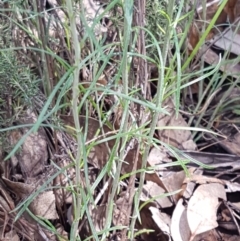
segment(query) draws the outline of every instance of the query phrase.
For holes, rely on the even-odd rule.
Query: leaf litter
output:
[[[239,178],[239,129],[237,125],[239,113],[237,109],[231,106],[238,106],[239,89],[236,85],[225,98],[224,94],[226,89],[222,90],[211,103],[201,119],[200,125],[206,126],[206,122],[212,122],[210,129],[222,135],[216,137],[209,133],[201,137],[200,142],[195,141],[191,131],[183,128],[190,127],[187,121],[189,117],[197,118],[194,113],[187,116],[185,109],[182,113],[176,113],[172,98],[165,99],[164,105],[169,115],[159,114],[155,137],[161,145],[154,145],[149,153],[147,165],[145,169],[145,181],[141,195],[140,206],[140,216],[135,227],[139,234],[135,240],[171,240],[175,241],[226,240],[239,240],[240,231],[239,224],[240,201],[239,196],[240,189]],[[1,240],[69,240],[69,228],[73,221],[74,215],[72,193],[76,184],[72,155],[77,151],[73,118],[71,115],[60,115],[59,130],[55,133],[52,129],[40,127],[37,132],[28,135],[19,151],[11,157],[10,161],[2,163],[0,182],[0,206]],[[81,187],[86,189],[88,181],[94,187],[91,191],[95,199],[95,204],[88,207],[95,230],[101,232],[105,226],[105,216],[110,187],[111,177],[101,182],[96,182],[98,176],[107,164],[114,145],[120,122],[113,124],[121,117],[119,113],[112,125],[102,124],[97,119],[84,116],[79,117],[80,124],[86,134],[86,143],[89,147],[87,156],[89,180],[82,180]],[[228,57],[233,62],[221,66],[220,71],[231,78],[238,78],[239,68],[239,62],[236,57],[239,53],[239,34],[237,28],[240,14],[238,5],[240,1],[229,1],[216,23],[224,24],[227,17],[235,27],[220,28],[220,33],[212,30],[207,37],[208,41],[199,51],[197,57],[201,56],[207,65],[215,66],[219,61],[218,51],[232,53]],[[132,218],[128,214],[128,180],[127,175],[119,186],[113,214],[113,226],[124,226],[127,219]],[[138,152],[136,142],[126,153],[123,163],[121,174],[125,175],[132,172],[136,155],[138,157],[137,170],[142,168],[142,154]],[[14,146],[28,131],[28,127],[8,132],[7,140],[10,146]],[[92,236],[91,228],[85,215],[79,222],[79,234],[83,239]],[[189,35],[189,55],[200,39],[200,31],[196,31],[194,24]],[[16,124],[34,124],[38,117],[28,109]],[[89,24],[94,19],[99,8],[94,1],[84,1],[85,7],[90,9],[89,2],[95,7],[88,14]],[[207,19],[211,19],[219,6],[218,1],[209,2]],[[20,217],[16,214],[19,208],[30,196],[34,197]],[[210,120],[210,116],[218,106],[219,102],[223,103],[224,98],[224,104],[214,119]],[[121,232],[109,234],[109,240],[121,240]],[[104,33],[108,30],[103,26],[96,26],[96,35]],[[55,226],[56,233],[51,233],[48,229],[50,223]],[[202,8],[197,5],[198,17],[202,18],[201,13]],[[41,218],[44,222],[37,222],[31,214]],[[200,162],[208,166],[207,170],[196,164]],[[4,158],[7,151],[2,149],[0,154]],[[137,174],[134,192],[138,184],[139,173]],[[187,93],[186,107],[189,100],[190,93]],[[58,6],[57,2],[51,1],[52,6]],[[187,171],[182,169],[183,162],[187,167]],[[86,71],[83,76],[90,79]],[[58,153],[54,149],[54,145],[58,147]],[[61,15],[57,8],[55,13]],[[198,29],[202,28],[197,21]],[[38,196],[33,195],[39,190]],[[54,164],[49,161],[54,159]],[[103,13],[103,9],[97,13]],[[199,151],[204,149],[208,151]]]

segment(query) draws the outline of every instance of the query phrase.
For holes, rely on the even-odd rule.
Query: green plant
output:
[[[71,128],[77,147],[74,151],[64,150],[71,163],[62,168],[51,162],[57,170],[36,192],[32,194],[15,209],[18,213],[16,219],[20,217],[37,195],[49,188],[65,188],[60,186],[54,187],[50,183],[61,174],[70,182],[68,189],[72,194],[74,219],[71,226],[70,240],[81,240],[79,233],[79,222],[88,220],[90,237],[83,239],[106,240],[110,232],[122,231],[123,236],[132,240],[135,236],[135,221],[140,218],[140,197],[145,179],[147,159],[151,145],[163,145],[175,156],[178,161],[168,165],[179,165],[187,172],[186,164],[190,161],[194,161],[186,155],[182,158],[179,151],[168,145],[157,140],[154,136],[156,129],[178,129],[182,127],[156,127],[159,113],[169,114],[165,111],[164,101],[170,97],[174,98],[176,114],[180,112],[182,102],[181,97],[182,91],[195,83],[201,82],[208,77],[213,76],[202,97],[197,104],[193,114],[198,112],[207,94],[213,94],[220,85],[216,84],[217,71],[222,63],[190,73],[191,61],[202,44],[224,6],[225,0],[222,4],[191,55],[182,57],[181,52],[184,48],[193,13],[186,14],[185,1],[177,1],[173,0],[165,1],[147,1],[145,6],[138,6],[139,2],[133,0],[120,2],[116,0],[110,2],[103,11],[89,24],[85,15],[83,1],[63,1],[61,7],[65,17],[61,19],[45,16],[42,5],[39,9],[38,1],[34,1],[30,9],[25,1],[12,2],[10,31],[14,27],[28,40],[26,48],[20,46],[21,38],[14,40],[15,53],[2,45],[0,64],[0,109],[2,113],[0,124],[2,128],[1,133],[18,128],[23,126],[12,126],[14,118],[21,110],[35,105],[39,90],[35,76],[29,70],[32,64],[38,68],[45,99],[43,105],[37,108],[38,118],[35,124],[28,125],[29,130],[7,155],[4,159],[9,159],[19,148],[29,134],[37,132],[40,127],[45,127],[56,138],[55,131],[59,130],[65,133],[65,129],[51,118],[60,114],[69,112],[73,114],[74,124]],[[86,118],[85,126],[88,126],[89,117],[93,116],[99,120],[99,131],[106,123],[110,129],[113,125],[110,116],[119,114],[119,128],[111,138],[116,140],[110,152],[109,157],[96,179],[90,184],[88,156],[90,151],[97,144],[109,139],[108,135],[88,143],[87,136],[79,122],[79,114],[84,114]],[[124,220],[123,226],[112,227],[113,213],[116,197],[120,188],[120,181],[127,177],[130,181],[127,190],[129,194],[128,220]],[[107,208],[103,218],[105,221],[101,231],[96,230],[91,212],[97,207],[99,199],[96,195],[98,186],[102,183],[108,187],[109,194],[106,204]],[[117,34],[113,42],[107,42],[107,36],[96,37],[96,27],[104,15],[118,8],[120,16],[110,16]],[[137,155],[133,162],[132,173],[121,176],[123,161],[131,143],[134,143]],[[152,96],[148,93],[149,83],[149,74],[148,67],[151,63],[157,70],[157,81],[156,95]],[[184,128],[196,132],[205,132],[212,133],[209,125],[206,131],[197,124],[192,125],[194,118],[190,116],[189,121],[192,127]],[[50,231],[56,234],[56,229],[47,221],[37,217],[29,212],[34,219]],[[66,173],[67,169],[74,167],[76,174],[76,183],[71,182]],[[60,34],[56,37],[48,35],[51,23],[56,24]],[[135,192],[135,181],[136,173],[140,173],[140,182],[137,192]],[[105,87],[97,84],[103,75],[109,81]],[[180,35],[176,29],[179,24],[184,25],[188,21],[188,25]],[[143,152],[141,169],[137,171],[138,154]],[[17,60],[24,52],[25,65],[21,66]],[[141,17],[144,9],[148,13],[146,25]],[[107,109],[104,100],[110,97],[112,103]],[[60,47],[64,47],[65,60],[59,53]],[[5,100],[9,95],[13,101],[10,106]],[[55,145],[59,146],[59,139],[51,137]],[[85,80],[89,80],[87,88],[82,87]],[[143,120],[145,116],[149,116],[148,121]],[[22,17],[17,19],[17,13]],[[212,119],[217,116],[214,112]],[[3,121],[7,119],[9,123]]]

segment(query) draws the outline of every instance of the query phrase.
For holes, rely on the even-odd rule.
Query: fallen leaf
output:
[[[217,227],[218,226],[216,213],[219,205],[219,198],[226,200],[226,195],[225,191],[224,186],[218,183],[213,183],[209,184],[204,184],[199,186],[195,191],[188,204],[187,211],[187,217],[192,236],[191,237],[191,241],[198,234],[208,231]]]
[[[187,219],[187,213],[186,209],[183,205],[183,200],[181,197],[178,202],[175,208],[172,216],[171,225],[171,233],[173,240],[174,241],[189,241],[191,234]]]
[[[153,219],[160,229],[161,230],[166,234],[164,235],[168,235],[170,241],[170,225],[171,221],[169,216],[167,214],[160,212],[160,210],[158,208],[154,207],[149,207],[149,209],[152,214],[152,219]]]
[[[3,233],[3,229],[1,227],[0,230],[0,237],[4,237],[4,238],[0,240],[2,241],[18,241],[20,240],[18,235],[16,231],[13,229],[6,233]]]
[[[53,192],[54,191],[46,191],[42,193],[41,193],[30,203],[29,208],[34,214],[47,219],[54,220],[59,218],[58,215],[56,208],[55,200],[55,196]]]
[[[52,191],[48,191],[41,193],[30,203],[29,208],[35,215],[38,215],[44,217],[48,219],[56,219],[59,217],[58,216],[55,203],[55,196]],[[27,198],[33,192],[36,187],[35,187],[31,184],[22,183],[18,182],[13,182],[3,177],[2,178],[3,182],[4,182],[10,191],[15,194],[17,199],[19,200],[23,200]]]
[[[191,132],[188,130],[184,129],[185,127],[189,127],[186,122],[181,115],[181,114],[176,115],[175,107],[173,101],[169,97],[162,105],[167,106],[166,111],[171,114],[168,115],[161,113],[159,115],[157,126],[159,128],[158,132],[160,140],[165,143],[183,150],[184,146],[182,143],[187,142],[187,148],[189,148],[189,150],[194,150],[196,149],[196,145],[193,141],[191,137]],[[172,127],[172,129],[167,128],[169,129],[164,128],[165,126],[170,127]]]
[[[38,131],[27,136],[19,151],[11,158],[13,169],[19,163],[22,173],[26,177],[33,177],[37,176],[41,172],[42,172],[47,162],[48,158],[47,141],[46,134],[43,128],[39,128]],[[13,147],[29,130],[28,128],[21,128],[20,130],[16,130],[12,132],[10,132],[9,137],[9,141]],[[21,119],[18,121],[22,124],[32,124],[36,122],[36,118],[35,114],[29,111],[26,111],[26,115],[25,119]]]
[[[162,230],[161,230],[159,226],[165,226],[163,227],[167,229],[167,228],[165,224],[163,225],[164,221],[164,220],[157,224],[153,218],[153,214],[150,208],[154,208],[154,217],[158,216],[158,218],[163,219],[158,215],[156,215],[157,210],[154,203],[147,203],[140,211],[140,213],[141,221],[136,223],[136,228],[139,230],[148,230],[150,231],[142,234],[141,235],[142,239],[145,240],[164,241],[169,241],[169,236]],[[140,207],[143,203],[141,200],[140,205]]]
[[[164,195],[165,191],[154,182],[150,181],[147,181],[145,185],[144,183],[143,190],[143,191],[141,194],[141,199],[142,201],[146,201],[150,199],[154,198],[156,203],[162,208],[164,208],[171,207],[173,204],[168,197],[164,197]]]
[[[225,180],[221,180],[217,178],[212,177],[208,177],[199,175],[191,175],[191,176],[185,179],[184,183],[193,182],[197,182],[195,183],[202,184],[215,183],[220,184],[225,187],[225,191],[228,192],[235,192],[240,191],[240,184],[236,182],[232,182]]]

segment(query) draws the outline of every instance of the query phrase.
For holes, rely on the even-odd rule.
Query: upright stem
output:
[[[78,148],[77,149],[75,168],[76,168],[76,186],[80,185],[81,179],[80,172],[81,174],[80,166],[80,162],[82,154],[81,151],[83,147],[82,138],[81,139],[82,134],[80,130],[80,127],[78,110],[79,84],[79,75],[80,69],[81,53],[80,44],[78,40],[78,33],[76,25],[76,18],[74,13],[73,8],[74,1],[70,0],[66,2],[67,9],[69,16],[70,26],[73,45],[74,53],[74,62],[75,68],[73,73],[72,96],[72,108],[75,127],[77,131],[76,135]],[[81,198],[80,191],[78,188],[75,195],[74,210],[74,220],[72,225],[71,236],[71,240],[76,240],[78,233],[79,218],[81,213]]]
[[[168,50],[171,36],[171,26],[170,26],[173,13],[174,6],[175,0],[170,0],[168,3],[168,7],[167,11],[168,17],[168,24],[164,40],[163,51],[162,49],[163,54],[159,57],[160,61],[159,74],[158,84],[157,86],[156,105],[157,107],[161,108],[163,98],[164,80],[164,71],[166,63]],[[139,211],[140,196],[142,192],[143,187],[145,178],[145,172],[141,172],[140,177],[139,187],[135,197],[133,216],[130,226],[130,230],[134,230],[135,225],[137,217],[137,214]],[[155,112],[153,115],[151,126],[150,125],[149,139],[153,139],[152,138],[154,134],[158,118],[159,113]],[[144,153],[142,160],[142,169],[146,168],[148,153],[149,155],[150,145],[148,145],[145,150]],[[130,236],[130,240],[134,240],[134,232],[131,232]]]
[[[121,68],[122,72],[123,90],[123,94],[128,95],[129,72],[128,53],[129,46],[130,44],[131,30],[133,11],[133,0],[128,0],[124,2],[124,30],[123,37],[124,35],[123,52],[122,64]],[[118,162],[115,175],[112,189],[108,202],[108,214],[106,218],[106,227],[104,228],[108,229],[111,225],[113,211],[114,199],[119,184],[119,180],[122,166],[122,162],[124,155],[124,148],[121,148],[119,159],[122,160]],[[121,125],[119,131],[121,133],[127,133],[128,128],[129,106],[129,100],[124,99],[126,100],[123,100],[123,105],[124,109],[122,119]],[[121,142],[118,137],[115,143],[126,143],[127,134],[125,136],[121,138]],[[103,235],[102,240],[105,240],[105,235]]]

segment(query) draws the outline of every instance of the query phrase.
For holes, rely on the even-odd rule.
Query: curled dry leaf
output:
[[[84,132],[87,132],[87,143],[92,142],[95,140],[102,141],[96,145],[92,147],[89,153],[88,158],[89,163],[98,168],[101,169],[103,168],[109,159],[110,153],[113,148],[115,144],[115,139],[114,135],[118,132],[116,131],[112,131],[108,126],[104,125],[101,128],[97,120],[89,117],[87,120],[87,130],[86,127],[86,117],[82,116],[79,116],[80,127],[81,126]],[[134,149],[130,149],[125,158],[122,165],[122,174],[131,173],[137,152],[136,148],[132,148]],[[145,179],[157,183],[161,187],[167,192],[166,188],[156,173],[146,173]],[[62,115],[61,118],[64,122],[66,126],[71,127],[69,130],[71,134],[74,134],[72,127],[74,127],[74,122],[72,116],[66,116]],[[140,169],[142,164],[142,155],[139,153],[138,158],[137,168]],[[96,138],[96,134],[99,130],[99,138]],[[146,165],[149,166],[149,163]],[[108,140],[105,139],[108,138]]]
[[[154,182],[150,181],[148,181],[144,184],[143,188],[143,192],[141,194],[141,199],[142,201],[146,201],[154,197],[160,197],[155,199],[155,202],[159,204],[160,207],[164,208],[169,207],[173,205],[171,201],[167,197],[163,197],[165,191]],[[154,148],[151,149],[151,150],[148,157],[148,163],[152,166],[153,166],[156,172],[160,176],[162,175],[162,171],[166,168],[162,168],[161,165],[162,163],[171,162],[171,161],[168,156],[166,149],[163,147]],[[169,191],[171,191],[167,188],[171,186],[166,186],[166,184],[164,180],[164,184],[168,190]]]
[[[236,23],[236,24],[232,25],[235,27],[229,27],[228,30],[224,31],[224,33],[220,33],[210,42],[214,42],[214,46],[223,50],[230,52],[235,55],[238,56],[239,56],[240,52],[240,44],[239,40],[240,38],[240,32],[239,27],[237,27],[239,23],[239,19]],[[239,64],[239,62],[237,60],[234,64]],[[230,65],[230,67],[234,63],[229,63],[228,66]],[[239,7],[240,9],[240,5],[239,3]],[[216,40],[217,38],[217,42]]]
[[[190,197],[191,197],[193,193],[195,188],[196,188],[196,184],[195,182],[191,182],[191,181],[186,183],[186,178],[184,181],[183,179],[182,186],[182,191],[179,196],[179,197],[183,197],[182,196],[186,199],[190,199]],[[191,167],[187,170],[189,171],[189,176],[196,175],[200,177],[202,177],[203,172],[204,171],[197,168]]]
[[[165,185],[169,191],[170,192],[174,192],[178,190],[179,190],[179,192],[171,196],[175,203],[178,201],[180,194],[180,190],[181,192],[183,182],[185,179],[186,175],[184,171],[181,171],[177,172],[169,172],[167,173],[169,174],[162,178],[162,179]]]
[[[148,156],[148,161],[151,166],[154,166],[155,169],[159,171],[162,170],[166,170],[166,168],[162,168],[161,165],[163,163],[169,163],[173,161],[169,158],[168,152],[166,148],[162,146],[158,146],[157,148],[155,147],[152,148]]]

